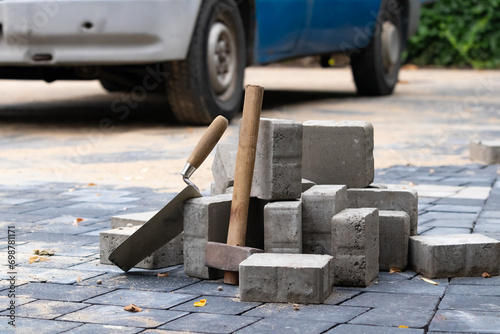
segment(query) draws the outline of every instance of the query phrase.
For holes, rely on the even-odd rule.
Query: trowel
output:
[[[183,202],[189,199],[202,196],[197,186],[189,179],[196,170],[206,158],[215,146],[225,131],[228,125],[228,120],[219,115],[211,124],[199,141],[184,167],[181,173],[184,181],[187,185],[184,189],[155,215],[134,233],[116,248],[109,256],[109,260],[126,272],[178,235],[183,231]]]

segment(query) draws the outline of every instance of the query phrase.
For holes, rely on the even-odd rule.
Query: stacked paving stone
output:
[[[249,211],[246,246],[264,249],[265,253],[252,255],[240,264],[240,296],[242,301],[321,303],[330,295],[333,285],[367,287],[381,271],[412,269],[429,277],[476,276],[484,272],[497,276],[500,259],[500,242],[477,234],[452,237],[417,236],[418,202],[417,192],[410,190],[392,190],[383,185],[372,184],[374,176],[373,145],[373,127],[368,122],[347,122],[313,121],[302,123],[287,120],[261,119]],[[208,241],[225,242],[228,230],[237,147],[236,143],[221,143],[217,147],[212,168],[214,179],[211,196],[187,200],[184,205],[184,234],[170,242],[141,263],[143,268],[151,268],[151,263],[174,264],[183,255],[185,273],[190,276],[205,279],[222,278],[223,272],[205,266],[205,246]],[[114,249],[110,242],[136,229],[126,216],[114,219],[121,222],[120,230],[101,233],[101,260]],[[171,257],[166,255],[166,248],[178,250],[180,244],[184,250]]]

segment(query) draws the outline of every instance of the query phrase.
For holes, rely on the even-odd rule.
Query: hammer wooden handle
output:
[[[249,203],[254,167],[260,118],[264,88],[256,85],[247,85],[246,88],[242,119],[241,123],[238,148],[236,162],[232,202],[227,243],[228,245],[245,246],[245,241]]]
[[[197,144],[191,155],[188,159],[187,162],[197,169],[206,158],[215,146],[225,131],[228,126],[228,120],[222,116],[218,116],[210,125],[202,137]]]

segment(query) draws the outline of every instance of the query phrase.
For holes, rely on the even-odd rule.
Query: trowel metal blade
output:
[[[121,244],[110,254],[109,260],[126,272],[178,235],[183,231],[183,202],[188,199],[203,196],[193,186],[188,186],[182,191],[165,206],[154,216]]]

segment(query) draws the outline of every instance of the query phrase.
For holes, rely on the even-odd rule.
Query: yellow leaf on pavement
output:
[[[425,277],[421,276],[420,277],[421,279],[428,283],[435,285],[439,285],[439,283]]]
[[[194,306],[197,307],[202,307],[206,305],[206,301],[207,301],[206,299],[202,299],[199,301],[194,303]]]

